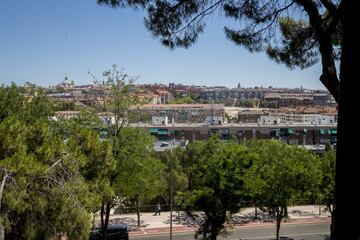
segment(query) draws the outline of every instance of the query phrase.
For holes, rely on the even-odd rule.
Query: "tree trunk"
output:
[[[277,214],[276,219],[276,240],[280,239],[279,238],[280,227],[282,218],[283,217],[279,214]]]
[[[358,125],[360,122],[360,114],[357,113],[356,106],[359,106],[360,100],[359,96],[359,91],[356,85],[359,81],[359,76],[360,36],[357,32],[359,19],[360,7],[360,1],[356,0],[344,0],[344,13],[344,24],[342,41],[342,50],[340,70],[340,85],[339,102],[338,125],[338,136],[336,166],[336,185],[335,189],[336,193],[335,224],[335,240],[360,240],[360,208],[357,207],[360,201],[359,180],[359,169],[357,165],[360,154],[360,141],[356,139],[360,136],[360,129]]]
[[[8,177],[8,172],[6,171],[4,171],[4,175],[2,181],[1,180],[0,191],[0,210],[1,208],[1,204],[3,192],[4,187]]]
[[[255,204],[255,219],[258,219],[258,209],[256,201]]]
[[[210,240],[217,240],[218,230],[217,232],[217,227],[213,225],[211,225],[211,231]]]
[[[136,205],[137,219],[137,224],[140,228],[140,216],[139,205],[139,201],[137,197],[136,199],[135,202],[136,200]]]
[[[106,213],[104,227],[104,234],[103,239],[106,240],[107,238],[107,229],[109,221],[110,212],[111,204],[111,200],[107,202],[106,207]]]
[[[106,203],[102,202],[101,209],[101,214],[100,212],[101,216],[101,226],[102,228],[105,224],[104,223],[104,212],[105,214],[104,204]]]
[[[96,227],[95,226],[95,225],[96,211],[95,213],[94,211],[93,215],[92,228]]]
[[[4,175],[2,181],[1,180],[0,191],[0,210],[1,208],[1,203],[2,199],[3,191],[6,181],[8,177],[8,172],[6,171],[4,171]],[[2,224],[2,219],[0,219],[1,220],[0,225],[0,239],[4,239],[5,235],[5,230],[3,229],[5,229],[3,225]]]
[[[331,212],[331,218],[330,233],[330,238],[331,240],[335,239],[334,236],[335,236],[334,229],[335,231],[334,224],[335,220],[335,216],[334,212]]]

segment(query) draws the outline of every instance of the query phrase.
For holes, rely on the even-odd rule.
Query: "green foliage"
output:
[[[324,155],[321,159],[322,179],[320,187],[321,201],[323,203],[331,210],[335,202],[335,170],[336,154],[334,150],[330,149]]]
[[[246,186],[250,195],[260,206],[271,214],[277,215],[277,238],[281,220],[285,215],[285,210],[290,204],[295,202],[302,198],[307,199],[318,190],[321,178],[320,163],[319,158],[307,150],[294,146],[287,145],[274,140],[260,140],[251,143],[249,147],[257,154],[260,155],[258,159],[249,170],[246,175]]]
[[[20,89],[14,84],[10,86],[0,86],[0,121],[4,120],[7,117],[12,116],[16,116],[28,122],[34,122],[38,120],[47,121],[48,117],[53,115],[53,108],[47,98],[41,90],[37,90],[30,95],[26,97],[22,94]]]
[[[287,17],[279,18],[279,23],[282,34],[283,34],[282,47],[271,46],[269,45],[266,50],[269,57],[274,59],[276,62],[285,64],[291,68],[298,66],[302,69],[314,65],[319,59],[319,54],[316,48],[317,46],[314,42],[314,32],[312,28],[309,23],[302,20],[295,20]]]
[[[238,99],[236,102],[235,106],[238,107],[252,107],[255,105],[254,101],[256,100],[246,100],[248,99],[242,100]]]
[[[108,125],[113,130],[107,138],[100,140],[98,129],[105,127],[93,112],[82,111],[77,119],[53,121],[48,120],[53,113],[53,107],[41,92],[34,89],[34,95],[27,100],[16,86],[1,88],[1,96],[8,105],[2,105],[0,132],[0,166],[4,178],[5,169],[11,176],[6,183],[3,196],[2,218],[9,237],[19,239],[51,238],[62,232],[66,232],[70,239],[78,239],[87,238],[88,230],[90,226],[89,212],[99,211],[102,202],[113,202],[117,196],[124,196],[141,202],[148,201],[164,192],[166,188],[166,183],[170,178],[170,157],[175,161],[173,170],[175,190],[181,191],[190,187],[186,174],[193,175],[194,155],[203,154],[194,147],[185,155],[183,149],[174,150],[174,153],[166,152],[161,162],[154,153],[153,146],[153,138],[147,133],[140,129],[130,127],[125,124],[131,107],[136,101],[132,98],[128,103],[123,103],[127,98],[130,88],[123,82],[117,82],[118,88],[113,86],[108,89],[115,92],[119,91],[115,98],[109,99],[110,109],[117,111],[116,115],[119,122],[116,129]],[[110,72],[105,72],[104,76],[118,73]],[[181,165],[186,166],[186,173]],[[163,198],[168,199],[167,193]]]
[[[121,147],[119,154],[121,157],[118,163],[118,167],[120,171],[118,178],[115,185],[116,190],[119,194],[123,194],[131,198],[139,198],[142,200],[150,200],[164,190],[165,184],[165,179],[163,179],[165,167],[156,156],[154,150],[154,139],[145,130],[137,128],[128,127],[123,129],[122,134],[118,137],[119,139],[118,143]]]
[[[101,203],[104,199],[107,200],[111,198],[114,194],[113,190],[109,185],[108,173],[115,168],[115,162],[113,158],[111,144],[107,141],[101,141],[97,132],[92,129],[84,128],[79,124],[78,127],[74,129],[72,135],[67,141],[67,145],[68,150],[77,161],[79,172],[86,181],[93,197],[92,200],[94,201],[89,203],[92,212],[96,212],[100,209]]]
[[[181,148],[175,153],[180,152],[180,163],[182,167],[183,171],[186,175],[188,183],[187,189],[192,189],[194,184],[193,181],[195,173],[194,168],[195,168],[195,164],[199,161],[202,156],[202,155],[205,150],[206,142],[203,142],[197,141],[192,143],[187,146],[186,150],[181,151]]]
[[[0,89],[0,121],[11,115],[19,114],[20,112],[24,110],[25,106],[25,97],[20,94],[19,95],[19,90],[14,83],[10,86],[1,86]]]
[[[132,83],[137,79],[118,70],[115,64],[111,69],[104,72],[102,81],[95,81],[96,84],[105,89],[108,95],[105,100],[104,109],[106,109],[106,117],[111,120],[105,123],[105,128],[107,133],[103,140],[108,145],[109,161],[109,165],[105,168],[101,170],[105,173],[101,175],[101,187],[108,189],[106,196],[101,199],[101,215],[106,217],[101,220],[102,224],[106,230],[109,220],[110,208],[115,206],[117,197],[125,197],[136,200],[138,204],[145,200],[151,199],[157,195],[164,189],[165,184],[161,176],[164,170],[164,166],[160,162],[154,154],[153,138],[143,130],[136,128],[129,127],[129,121],[137,118],[135,109],[136,105],[141,104],[135,93],[136,89]]]
[[[106,89],[109,96],[105,98],[104,108],[105,108],[107,113],[109,113],[109,117],[113,116],[115,122],[108,122],[107,127],[111,136],[115,136],[119,135],[122,128],[128,124],[129,119],[134,118],[133,113],[134,115],[133,107],[140,103],[138,97],[134,94],[135,88],[133,84],[137,78],[130,76],[122,71],[118,69],[117,65],[113,65],[111,69],[104,71],[102,75],[104,80],[95,80],[95,82],[98,86]]]
[[[64,146],[59,138],[51,134],[46,122],[37,122],[30,125],[13,117],[9,117],[0,123],[1,154],[0,159],[0,168],[5,169],[11,174],[4,189],[3,196],[2,213],[7,229],[7,235],[11,239],[25,239],[48,238],[62,232],[67,232],[72,239],[81,239],[87,237],[89,226],[89,216],[84,207],[84,202],[88,198],[87,189],[82,178],[77,175],[77,162],[64,153]],[[57,219],[63,218],[62,223]],[[72,222],[65,225],[64,222]]]
[[[101,121],[97,115],[96,117],[95,112],[84,109],[82,109],[79,114],[78,117],[74,118],[67,119],[61,118],[56,121],[51,121],[50,123],[51,127],[51,131],[54,131],[54,134],[61,136],[65,139],[66,139],[73,135],[80,128],[84,128],[89,129],[96,130],[100,131],[105,128],[104,124]]]
[[[36,92],[36,95],[32,97],[26,105],[26,109],[24,113],[24,118],[28,120],[26,121],[34,122],[38,120],[47,121],[50,116],[53,116],[54,111],[52,110],[54,109],[53,105],[49,102],[47,97],[43,91],[41,90],[40,90]]]
[[[192,153],[188,156],[193,156],[198,159],[193,160],[192,171],[192,183],[191,188],[184,196],[184,205],[190,215],[192,211],[203,211],[205,214],[205,220],[200,229],[195,236],[197,237],[201,236],[201,239],[216,239],[219,234],[224,230],[227,217],[227,212],[233,213],[238,211],[242,207],[241,202],[246,199],[246,194],[244,184],[244,176],[246,171],[251,165],[256,155],[250,153],[245,146],[238,145],[235,141],[225,142],[221,142],[217,137],[213,137],[201,146],[199,143],[200,151],[198,152],[191,149]]]
[[[187,97],[182,97],[172,98],[169,103],[172,104],[191,104],[195,102],[192,98],[191,96],[185,96]]]
[[[64,103],[60,103],[54,106],[56,111],[74,111],[75,109],[75,103],[73,102],[66,102]]]
[[[1,205],[1,219],[6,228],[6,238],[11,239],[50,239],[62,232],[66,232],[70,239],[87,239],[90,225],[87,203],[90,199],[88,188],[78,171],[80,162],[73,158],[63,142],[62,137],[50,128],[48,118],[52,113],[52,106],[40,91],[34,91],[35,96],[29,96],[28,100],[22,96],[22,92],[13,84],[11,87],[0,87],[0,96],[8,105],[2,105],[0,114],[2,117],[0,121],[0,172],[1,178],[5,183],[1,193],[2,198]]]
[[[188,180],[180,161],[183,155],[183,152],[181,148],[177,148],[177,149],[170,150],[166,150],[165,152],[160,155],[161,162],[166,166],[166,170],[165,176],[167,183],[167,190],[162,193],[162,199],[163,197],[168,204],[170,201],[171,175],[172,173],[173,177],[173,192],[180,192],[186,190],[188,186]]]
[[[203,32],[208,18],[207,16],[216,12],[222,12],[227,17],[238,22],[239,29],[235,29],[228,27],[224,28],[226,36],[235,43],[245,47],[251,52],[266,50],[269,56],[279,62],[285,63],[289,67],[299,66],[303,68],[313,65],[318,59],[318,48],[317,42],[323,40],[319,38],[319,27],[323,31],[328,30],[329,34],[333,39],[334,46],[339,42],[339,37],[335,30],[335,26],[339,25],[340,21],[334,15],[334,11],[330,12],[320,4],[312,3],[307,4],[300,1],[291,2],[277,1],[221,1],[217,2],[205,1],[168,1],[166,0],[154,2],[149,0],[135,1],[123,0],[98,0],[98,3],[112,6],[113,7],[123,7],[127,6],[144,8],[148,13],[145,23],[148,30],[152,32],[154,36],[160,38],[162,44],[170,48],[181,47],[188,47],[198,40],[198,35]],[[310,21],[305,17],[294,14],[294,13],[304,9],[313,21]],[[279,41],[277,29],[278,26],[283,36]],[[336,9],[337,5],[330,1],[329,5]],[[288,15],[291,11],[294,16]]]
[[[335,205],[335,176],[336,156],[336,152],[332,149],[328,149],[324,155],[321,159],[321,163],[322,177],[320,186],[319,191],[319,199],[321,204],[324,204],[331,215],[330,238],[331,240],[334,236],[335,218],[336,203]]]
[[[196,42],[199,36],[204,30],[211,15],[216,14],[224,16],[230,20],[228,26],[223,27],[226,37],[236,44],[244,47],[251,52],[265,51],[270,58],[291,68],[297,67],[304,68],[312,66],[321,59],[322,69],[320,80],[338,102],[339,82],[336,62],[339,58],[344,41],[342,41],[344,11],[347,1],[335,1],[331,0],[317,1],[294,1],[262,0],[252,1],[244,0],[234,1],[230,0],[216,1],[207,1],[193,0],[189,1],[177,0],[173,1],[167,0],[154,1],[150,0],[98,0],[99,4],[108,5],[114,8],[121,7],[128,7],[141,8],[147,11],[145,22],[146,27],[155,37],[159,38],[162,44],[170,48],[181,47],[187,48]],[[352,2],[355,10],[357,7],[356,2]],[[349,21],[350,29],[353,21]]]

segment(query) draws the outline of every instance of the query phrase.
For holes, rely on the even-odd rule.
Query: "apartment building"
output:
[[[273,113],[265,115],[260,116],[257,122],[261,125],[276,125],[281,123],[284,124],[292,124],[313,125],[328,125],[335,124],[336,120],[335,115],[312,114],[287,113],[283,113],[279,112],[281,113]]]
[[[175,122],[180,123],[188,123],[192,122],[197,123],[203,123],[208,116],[213,116],[224,117],[224,106],[220,104],[145,104],[140,106],[134,107],[134,111],[138,111],[143,113],[147,113],[151,116],[166,116],[170,119],[174,119]]]

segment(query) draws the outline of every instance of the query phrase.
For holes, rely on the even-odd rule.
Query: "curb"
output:
[[[323,223],[331,223],[331,217],[311,217],[313,218],[294,219],[290,219],[282,221],[281,225],[290,225],[300,224]],[[169,227],[162,227],[158,228],[145,228],[135,231],[130,231],[129,234],[130,237],[142,236],[151,235],[158,235],[169,234],[170,230]],[[232,225],[231,227],[234,229],[245,228],[251,228],[264,227],[275,226],[276,221],[272,221],[270,222],[248,222],[250,223]],[[173,233],[182,233],[195,232],[198,227],[180,226],[175,226],[172,230]]]

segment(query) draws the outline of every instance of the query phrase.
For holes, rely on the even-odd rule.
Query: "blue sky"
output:
[[[176,83],[213,86],[218,85],[234,87],[239,83],[245,87],[257,86],[300,87],[315,89],[324,89],[319,80],[320,68],[319,64],[305,70],[291,70],[268,59],[266,55],[262,53],[253,54],[227,40],[223,32],[224,19],[216,15],[211,18],[205,31],[200,37],[197,43],[188,49],[180,49],[171,50],[162,46],[145,28],[143,21],[144,13],[130,9],[114,9],[96,4],[96,0],[22,0],[18,1],[10,0],[0,0],[0,84],[7,84],[14,82],[21,85],[28,81],[43,86],[53,85],[60,82],[67,76],[78,84],[87,84],[92,83],[88,70],[99,76],[105,70],[116,64],[125,70],[129,75],[140,76],[136,83]]]

